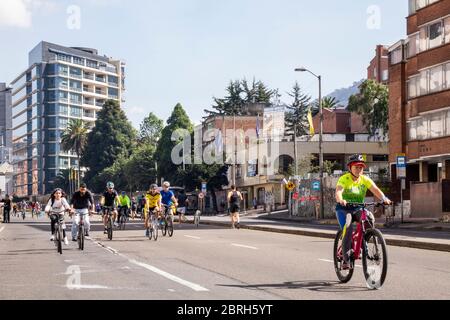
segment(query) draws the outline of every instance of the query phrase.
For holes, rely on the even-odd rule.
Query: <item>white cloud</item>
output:
[[[28,1],[24,0],[2,0],[0,3],[0,26],[28,28],[31,27],[32,21],[32,15],[30,9],[27,5]]]
[[[57,9],[58,5],[52,0],[0,0],[0,27],[9,27],[30,28],[32,25],[32,16],[34,11],[39,11],[40,14],[47,13],[54,13]]]

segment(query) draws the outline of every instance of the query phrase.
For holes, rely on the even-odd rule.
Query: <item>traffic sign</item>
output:
[[[403,153],[399,154],[397,154],[396,168],[397,170],[397,178],[406,178],[406,155]]]
[[[295,186],[295,184],[291,181],[289,181],[286,186],[286,188],[290,191],[294,190]]]
[[[296,200],[298,200],[299,196],[299,193],[297,192],[296,191],[293,195],[293,199]]]
[[[320,181],[316,181],[318,180],[312,182],[312,190],[315,191],[320,191]]]
[[[199,193],[198,197],[200,198],[198,199],[203,199],[204,197],[204,193]]]

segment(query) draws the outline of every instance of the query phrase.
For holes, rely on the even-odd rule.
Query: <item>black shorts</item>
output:
[[[233,204],[231,204],[230,207],[230,213],[238,213],[240,209],[239,205]]]

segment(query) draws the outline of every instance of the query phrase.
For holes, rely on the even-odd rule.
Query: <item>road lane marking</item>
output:
[[[317,259],[320,261],[334,263],[334,261],[326,259]],[[355,264],[356,267],[362,268],[362,266],[361,265],[357,265]]]
[[[168,289],[169,292],[175,292],[175,290],[173,289]]]
[[[201,239],[201,238],[196,236],[184,235],[186,237],[196,239]]]
[[[260,250],[258,248],[250,246],[238,244],[232,243],[231,245],[233,246],[245,248],[256,250]]]
[[[129,259],[128,261],[139,266],[158,274],[168,279],[190,288],[194,290],[195,291],[209,291],[209,290],[199,285],[180,278],[169,273],[159,269],[153,266],[137,261],[133,259]]]
[[[120,253],[116,250],[110,247],[106,246],[99,242],[90,239],[95,243],[107,250],[126,259],[131,263],[139,266],[158,274],[168,279],[188,287],[196,291],[209,291],[209,290],[199,285],[180,278],[169,273],[152,266],[127,257],[126,255]]]
[[[3,228],[0,228],[0,234],[5,228],[6,227],[1,227]]]

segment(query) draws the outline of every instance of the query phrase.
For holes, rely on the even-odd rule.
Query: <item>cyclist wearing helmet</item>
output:
[[[131,201],[125,191],[121,191],[121,195],[118,198],[119,202],[119,206],[117,223],[119,223],[121,215],[123,215],[124,214],[127,218],[128,216],[128,212],[131,206]]]
[[[112,208],[113,212],[113,221],[116,221],[117,212],[116,208],[119,201],[118,194],[116,190],[114,190],[114,183],[112,182],[108,182],[107,185],[107,189],[103,194],[100,202],[102,207],[108,207]],[[104,233],[107,234],[107,226],[108,216],[104,213],[107,211],[103,210],[103,217],[104,229],[105,227]],[[117,226],[116,222],[115,225]]]
[[[348,202],[353,203],[359,203],[363,204],[368,189],[379,199],[385,204],[391,204],[391,202],[369,177],[364,175],[363,173],[366,166],[365,160],[363,155],[358,154],[350,156],[347,165],[349,172],[341,176],[337,183],[335,196],[337,201],[336,214],[341,229],[343,229],[346,224],[346,217],[348,213],[352,213],[352,221],[345,234],[343,241],[344,262],[342,266],[344,270],[350,268],[350,264],[349,259],[351,252],[352,225],[353,221],[359,221],[359,217],[355,214],[359,212],[358,208],[350,208],[346,207]],[[374,220],[373,215],[370,219]]]
[[[152,184],[149,190],[146,194],[145,199],[146,200],[144,210],[144,222],[146,233],[146,237],[150,236],[149,235],[149,217],[151,213],[155,210],[160,211],[161,209],[161,195],[156,184]]]
[[[161,191],[162,203],[168,207],[167,209],[171,219],[173,222],[173,215],[175,210],[174,210],[178,205],[177,199],[175,197],[174,193],[169,189],[170,187],[170,183],[166,180],[163,184],[163,190]]]

